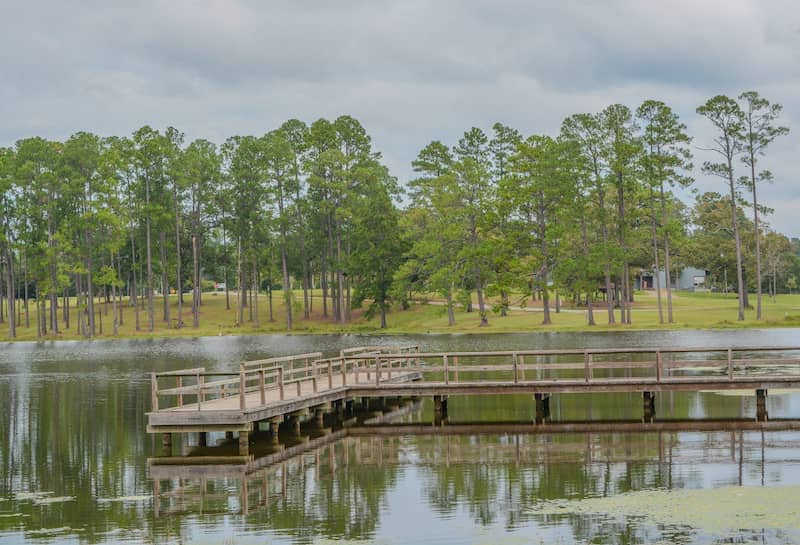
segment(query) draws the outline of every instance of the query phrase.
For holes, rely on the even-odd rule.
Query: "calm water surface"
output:
[[[245,359],[313,351],[333,353],[344,347],[382,343],[419,343],[423,350],[469,350],[641,346],[798,345],[800,329],[716,332],[706,331],[479,335],[222,337],[194,339],[0,344],[0,544],[35,543],[318,543],[358,541],[364,543],[684,543],[800,543],[797,520],[731,530],[684,523],[664,524],[622,512],[602,514],[542,511],[541,505],[643,491],[767,487],[789,503],[800,501],[800,433],[747,431],[547,434],[515,428],[493,429],[491,423],[530,422],[536,410],[528,396],[451,398],[449,419],[482,425],[467,433],[448,435],[431,426],[431,434],[405,433],[401,425],[433,419],[429,401],[409,411],[386,437],[341,435],[246,477],[221,466],[200,479],[151,473],[147,459],[160,454],[159,438],[144,433],[149,405],[149,372],[200,366],[226,370]],[[656,399],[659,418],[750,418],[754,411],[754,398],[700,393],[675,394]],[[642,410],[639,395],[554,396],[551,407],[553,421],[639,418]],[[800,418],[800,394],[769,395],[770,416]],[[177,442],[176,449],[193,450],[192,436]],[[154,499],[154,475],[159,480],[159,499]]]

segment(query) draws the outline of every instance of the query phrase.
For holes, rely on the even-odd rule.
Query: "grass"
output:
[[[586,307],[572,308],[565,304],[561,313],[552,312],[552,325],[542,326],[541,306],[513,307],[505,318],[495,314],[489,315],[489,326],[480,328],[478,312],[468,313],[460,308],[456,309],[456,325],[449,328],[445,307],[437,300],[414,304],[407,310],[393,309],[388,316],[389,328],[381,331],[379,317],[365,318],[363,309],[355,309],[349,324],[340,324],[323,317],[321,294],[315,291],[313,299],[313,313],[309,319],[302,318],[302,310],[295,308],[294,333],[378,332],[385,333],[472,333],[540,331],[625,330],[789,327],[800,326],[800,295],[780,295],[774,298],[764,297],[762,321],[755,320],[755,310],[747,309],[745,321],[737,321],[737,302],[734,294],[676,292],[673,297],[674,324],[659,324],[655,292],[638,292],[632,314],[633,325],[607,325],[607,310],[601,306],[595,308],[596,327],[586,325]],[[191,327],[191,295],[185,296],[183,315],[184,327],[174,328],[177,315],[177,296],[170,296],[171,320],[169,324],[162,320],[162,300],[158,298],[155,306],[156,320],[154,332],[147,331],[147,313],[143,307],[140,311],[140,331],[134,327],[134,309],[126,304],[123,312],[123,324],[119,328],[119,337],[128,338],[235,335],[286,332],[285,315],[281,292],[275,292],[273,303],[273,321],[269,320],[267,296],[259,296],[260,326],[249,320],[249,309],[245,308],[245,322],[237,326],[236,296],[231,293],[231,310],[226,309],[225,294],[204,294],[199,328]],[[76,329],[76,311],[72,300],[70,329],[60,320],[58,335],[47,334],[47,339],[79,339]],[[35,305],[31,304],[31,328],[25,328],[24,313],[17,331],[17,340],[37,340]],[[96,318],[97,338],[112,338],[111,305],[108,305],[108,313]],[[9,340],[7,325],[3,325],[0,340]],[[295,307],[302,301],[302,291],[294,293]],[[103,333],[98,333],[101,320]],[[98,305],[99,309],[105,310],[105,305]]]

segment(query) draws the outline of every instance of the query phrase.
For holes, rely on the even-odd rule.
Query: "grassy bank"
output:
[[[322,301],[319,293],[314,294],[312,316],[305,320],[301,312],[295,312],[295,333],[377,332],[385,333],[506,332],[532,331],[629,330],[696,328],[734,328],[800,326],[800,295],[784,295],[764,299],[764,320],[756,321],[754,310],[747,310],[745,322],[736,322],[737,306],[735,295],[729,294],[679,292],[674,295],[674,324],[659,324],[655,292],[637,293],[632,325],[607,325],[606,307],[597,307],[594,312],[598,326],[589,327],[586,323],[586,307],[574,308],[565,304],[561,313],[552,312],[553,324],[543,327],[541,307],[530,303],[527,308],[513,307],[505,318],[491,313],[488,327],[480,327],[478,312],[468,313],[460,308],[456,309],[456,326],[448,326],[446,310],[439,300],[414,304],[407,310],[394,309],[388,316],[389,328],[381,331],[378,316],[368,320],[361,309],[354,310],[350,324],[338,324],[322,316]],[[277,291],[273,300],[272,322],[270,320],[268,300],[263,294],[258,301],[259,324],[250,321],[250,308],[245,308],[245,322],[237,326],[236,297],[231,293],[231,308],[227,310],[225,294],[204,294],[199,328],[192,328],[191,296],[184,296],[183,327],[177,328],[177,295],[170,298],[170,323],[162,321],[163,309],[161,299],[156,300],[156,320],[154,332],[147,331],[147,313],[143,307],[140,311],[140,330],[136,330],[134,309],[126,304],[123,311],[123,323],[119,328],[119,338],[190,336],[240,335],[286,332],[285,315],[281,294]],[[113,338],[111,305],[100,305],[96,323],[99,338]],[[60,331],[56,337],[48,333],[47,339],[79,339],[76,328],[77,313],[72,300],[70,309],[71,323],[67,329],[59,309]],[[37,340],[36,313],[31,303],[31,327],[25,327],[24,311],[16,340]],[[0,334],[0,340],[8,340],[8,326],[3,324]],[[295,293],[295,301],[302,301],[302,292]]]

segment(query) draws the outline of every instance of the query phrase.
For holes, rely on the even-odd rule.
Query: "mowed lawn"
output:
[[[322,316],[322,301],[320,292],[314,292],[312,316],[306,319],[302,314],[302,291],[294,293],[296,313],[293,333],[374,332],[394,333],[495,332],[645,329],[762,327],[800,326],[800,295],[780,295],[774,298],[763,297],[763,320],[755,320],[755,309],[746,309],[746,321],[737,322],[737,302],[734,294],[674,292],[673,303],[675,324],[659,324],[655,292],[640,292],[636,294],[632,315],[633,325],[607,325],[607,310],[600,302],[595,308],[596,326],[588,327],[585,307],[573,307],[565,302],[560,313],[551,310],[552,325],[542,326],[541,302],[529,303],[526,308],[519,308],[512,297],[512,307],[504,318],[490,311],[488,327],[480,327],[478,311],[470,313],[459,307],[455,309],[456,325],[448,326],[446,310],[442,302],[434,299],[415,303],[408,309],[393,308],[388,315],[388,329],[381,330],[378,315],[367,320],[362,309],[354,309],[350,323],[340,324]],[[162,299],[157,297],[155,307],[155,329],[148,332],[146,308],[140,308],[140,329],[136,331],[134,309],[128,304],[123,305],[123,324],[119,326],[119,338],[148,337],[240,335],[287,332],[282,292],[275,292],[273,298],[273,320],[270,321],[268,298],[263,293],[258,300],[259,324],[250,321],[250,309],[246,307],[244,322],[237,326],[236,296],[231,292],[231,310],[226,309],[225,293],[204,293],[199,328],[192,327],[191,295],[185,295],[183,309],[183,327],[177,328],[177,295],[170,296],[170,323],[163,321]],[[100,316],[96,317],[97,338],[113,338],[111,305],[99,304]],[[77,310],[70,308],[71,326],[66,328],[59,308],[60,330],[57,337],[48,332],[47,339],[78,339],[76,319]],[[31,327],[25,328],[24,312],[17,331],[17,340],[36,340],[36,311],[31,303]],[[1,325],[0,340],[8,340],[8,323]],[[751,295],[751,304],[755,306],[755,295]],[[663,313],[666,319],[666,300]],[[615,314],[619,322],[619,310]]]

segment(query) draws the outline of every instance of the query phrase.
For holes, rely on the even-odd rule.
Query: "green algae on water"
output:
[[[530,509],[532,513],[540,515],[563,515],[567,514],[600,515],[618,519],[639,518],[654,524],[665,525],[688,526],[712,533],[721,534],[740,530],[771,529],[800,530],[800,486],[740,487],[731,486],[711,489],[649,490],[637,491],[604,498],[589,498],[578,500],[565,500],[543,501]]]

